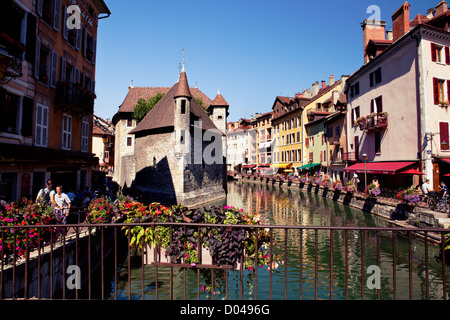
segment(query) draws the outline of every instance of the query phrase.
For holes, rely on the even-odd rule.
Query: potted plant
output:
[[[381,194],[381,190],[374,184],[372,182],[369,186],[368,185],[364,191],[369,197],[373,197],[374,198],[380,195]]]
[[[449,100],[445,101],[440,100],[439,102],[439,106],[443,108],[448,109],[449,104]]]
[[[343,186],[341,181],[337,181],[333,183],[333,189],[338,191],[342,191],[343,190]]]
[[[353,193],[357,191],[355,186],[353,182],[354,181],[349,181],[348,183],[347,181],[346,187],[346,191],[349,193]]]
[[[365,117],[361,117],[355,120],[357,126],[358,125],[360,126],[360,130],[364,130],[367,126],[368,119]]]
[[[327,178],[328,179],[324,179],[322,182],[322,186],[325,188],[330,188],[332,185],[331,180]]]

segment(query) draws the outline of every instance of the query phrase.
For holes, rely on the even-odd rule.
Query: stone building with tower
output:
[[[128,155],[119,156],[119,165],[122,169],[122,186],[131,187],[141,195],[144,202],[159,202],[165,204],[181,204],[192,207],[204,203],[221,199],[226,196],[226,142],[225,130],[228,112],[228,104],[220,93],[207,107],[206,112],[195,98],[188,84],[186,73],[183,66],[178,82],[173,85],[147,115],[127,134],[133,136],[133,151]]]

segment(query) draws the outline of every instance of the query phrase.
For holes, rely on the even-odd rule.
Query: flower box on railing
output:
[[[240,259],[232,265],[217,264],[215,261],[208,248],[202,247],[201,252],[201,261],[198,263],[187,263],[181,259],[177,261],[171,261],[170,257],[167,255],[165,250],[158,246],[155,248],[147,244],[144,249],[143,254],[143,260],[144,264],[148,265],[165,266],[170,267],[201,268],[225,269],[236,270],[241,270],[241,266]]]

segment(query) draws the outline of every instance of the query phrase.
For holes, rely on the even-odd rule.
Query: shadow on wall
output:
[[[176,195],[172,175],[167,158],[165,157],[155,165],[149,166],[136,173],[136,176],[130,187],[124,186],[123,193],[131,196],[137,200],[147,204],[154,202],[158,202],[168,206],[176,204]]]

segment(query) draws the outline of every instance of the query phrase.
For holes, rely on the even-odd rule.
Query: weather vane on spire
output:
[[[182,50],[183,56],[182,71],[183,72],[185,72],[185,60],[184,47]]]

